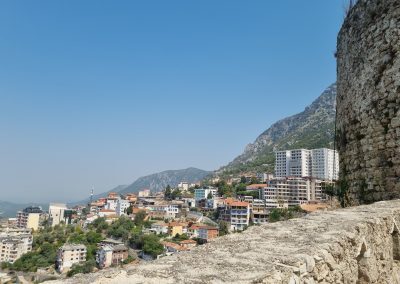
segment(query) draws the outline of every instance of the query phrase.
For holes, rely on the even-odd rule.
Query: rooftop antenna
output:
[[[94,191],[94,185],[91,190],[90,200],[90,204],[92,204]]]

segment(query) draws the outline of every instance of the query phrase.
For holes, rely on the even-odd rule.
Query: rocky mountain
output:
[[[210,172],[195,168],[188,168],[181,170],[171,170],[165,171],[140,178],[136,180],[136,181],[119,192],[122,194],[132,192],[137,192],[142,189],[148,188],[152,191],[157,192],[164,190],[167,185],[169,185],[172,187],[176,187],[180,182],[185,181],[191,183],[202,181],[205,177],[211,174]]]
[[[336,84],[332,84],[310,105],[302,112],[292,116],[282,119],[275,123],[258,137],[254,143],[248,145],[243,153],[226,166],[218,170],[216,174],[228,174],[248,171],[265,170],[273,170],[275,160],[275,156],[274,152],[278,150],[304,148],[333,147],[335,114],[336,104]]]
[[[136,181],[129,185],[120,185],[106,192],[93,196],[93,200],[103,197],[107,196],[108,192],[116,192],[121,194],[132,193],[136,193],[143,189],[149,189],[154,192],[158,192],[164,190],[167,185],[169,185],[172,187],[176,187],[180,182],[185,181],[191,183],[195,183],[201,181],[206,177],[212,173],[210,172],[195,168],[186,168],[188,169],[176,170],[169,170],[161,172],[138,178]],[[68,205],[84,204],[88,203],[89,199],[85,199],[77,202],[73,202]]]

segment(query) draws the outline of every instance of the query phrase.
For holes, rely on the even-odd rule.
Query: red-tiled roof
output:
[[[179,251],[187,251],[188,249],[179,245],[179,244],[174,243],[170,242],[161,242],[161,244],[167,247],[170,247],[175,249]]]
[[[105,212],[103,213],[110,212],[115,212],[115,210],[103,209],[98,212]]]
[[[225,202],[227,202],[225,203],[231,206],[241,206],[246,207],[250,205],[248,204],[250,203],[246,202],[235,200],[231,198],[227,198]]]

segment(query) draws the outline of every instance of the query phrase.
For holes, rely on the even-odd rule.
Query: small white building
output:
[[[96,255],[96,261],[99,266],[99,268],[103,268],[110,267],[112,264],[113,247],[109,245],[104,245],[106,246],[102,246],[97,252]]]
[[[138,193],[138,197],[149,197],[151,193],[150,189],[142,189],[144,190],[140,190]]]
[[[129,208],[130,204],[129,200],[121,199],[122,198],[118,199],[116,209],[116,214],[119,216],[126,215],[126,210]]]
[[[155,233],[156,234],[168,234],[168,223],[162,222],[157,222],[152,224],[151,223],[151,227],[150,231]]]
[[[180,182],[178,185],[178,189],[183,192],[185,192],[189,190],[190,184],[187,182]]]
[[[67,208],[66,204],[60,203],[50,203],[49,208],[49,220],[51,224],[51,226],[55,226],[59,224],[63,221],[63,222],[67,223],[67,221],[65,218],[64,214],[67,209]]]
[[[209,188],[205,188],[195,189],[194,196],[195,200],[198,201],[203,199],[207,199],[210,194],[211,194],[212,199],[213,198],[217,196],[218,189],[216,188],[211,187]]]
[[[58,249],[56,263],[56,267],[59,272],[62,273],[69,270],[72,266],[72,265],[82,263],[86,261],[87,254],[87,250],[85,245],[81,244],[66,244],[64,245]]]

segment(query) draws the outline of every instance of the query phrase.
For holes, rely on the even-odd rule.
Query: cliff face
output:
[[[98,272],[94,274],[80,275],[70,279],[45,283],[116,283],[223,283],[361,283],[400,283],[400,226],[400,201],[396,200],[334,211],[315,213],[302,218],[260,226],[251,227],[243,233],[233,234],[219,238],[213,242],[196,248],[189,252],[184,252],[151,262],[145,262],[131,266],[123,270],[119,269]]]
[[[379,200],[400,198],[400,2],[396,0],[359,0],[357,4],[350,12],[338,36],[337,59],[338,83],[337,110],[337,142],[340,155],[340,167],[341,187],[345,193],[345,203],[349,205],[368,203]]]
[[[308,148],[333,147],[334,133],[334,127],[336,100],[336,84],[332,84],[310,105],[302,112],[292,116],[283,119],[275,123],[265,131],[252,143],[248,145],[243,153],[226,166],[219,170],[219,172],[251,169],[264,164],[269,164],[273,167],[275,156],[274,151],[281,150],[299,148]]]

